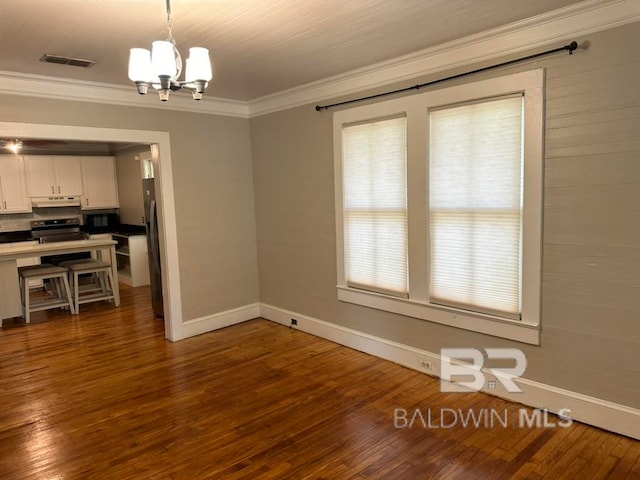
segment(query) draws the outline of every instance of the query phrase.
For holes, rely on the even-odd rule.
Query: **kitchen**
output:
[[[18,286],[16,267],[46,263],[58,263],[63,260],[89,256],[88,251],[51,257],[35,255],[43,249],[50,249],[65,244],[77,251],[93,242],[115,240],[115,255],[109,255],[109,244],[94,249],[90,257],[107,259],[117,280],[113,289],[117,299],[118,283],[136,287],[153,284],[153,305],[156,316],[162,317],[161,285],[158,256],[148,256],[148,239],[156,245],[153,251],[158,252],[157,229],[151,229],[153,235],[147,236],[151,221],[155,223],[155,202],[153,196],[153,168],[149,145],[128,143],[25,139],[4,139],[0,143],[0,194],[2,201],[0,208],[0,252],[11,255],[11,261],[3,262],[2,280],[7,288],[3,288],[0,320],[24,316]],[[29,280],[32,291],[41,290],[42,283]],[[33,249],[33,257],[26,256]],[[25,322],[19,318],[14,321]]]

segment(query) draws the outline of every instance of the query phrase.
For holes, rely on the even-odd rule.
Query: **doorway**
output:
[[[162,290],[164,301],[165,337],[172,342],[183,338],[181,301],[174,194],[169,133],[167,132],[57,125],[0,122],[0,128],[4,136],[25,139],[38,139],[92,142],[118,142],[147,144],[151,146],[153,168],[155,172],[154,184],[157,194],[157,198],[160,253],[162,269]]]

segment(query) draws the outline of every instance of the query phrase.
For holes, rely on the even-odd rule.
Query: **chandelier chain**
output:
[[[167,21],[168,27],[168,36],[167,40],[170,41],[175,47],[175,40],[172,34],[173,20],[172,22],[171,7],[170,0],[166,0]]]

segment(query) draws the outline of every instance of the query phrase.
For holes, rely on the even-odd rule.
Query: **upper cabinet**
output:
[[[32,210],[30,200],[27,194],[27,188],[25,179],[24,162],[23,157],[19,155],[0,155],[0,213],[18,213],[29,212]]]
[[[118,208],[118,193],[116,180],[115,157],[93,156],[91,157],[80,157],[82,176],[82,184],[84,192],[84,197],[82,203],[82,209],[93,209]]]
[[[66,196],[71,196],[82,195],[83,192],[82,187],[80,160],[78,157],[70,156],[53,156],[53,163],[56,175],[58,186],[58,194]]]
[[[24,155],[28,196],[33,197],[64,196],[80,196],[83,192],[80,161],[80,157],[74,156],[58,156]]]
[[[115,157],[110,156],[18,155],[0,155],[0,213],[13,213],[30,212],[32,208],[31,200],[40,197],[80,197],[82,209],[99,209],[118,208],[118,194],[115,163]]]

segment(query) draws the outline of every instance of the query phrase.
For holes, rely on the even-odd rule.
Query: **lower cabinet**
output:
[[[20,259],[15,262],[0,262],[0,276],[3,279],[0,282],[5,288],[0,289],[1,317],[4,318],[21,317],[22,313],[21,299],[18,287],[19,283],[17,269],[18,266],[36,265],[41,263],[39,257]],[[3,244],[3,248],[12,248],[16,246],[31,245],[37,245],[38,241],[29,241],[27,242],[19,242]],[[42,287],[42,281],[37,281],[33,280],[29,284],[31,288]]]
[[[135,235],[113,234],[113,240],[117,241],[116,250],[116,254],[118,266],[118,280],[127,285],[134,287],[146,285],[150,284],[146,235]]]

